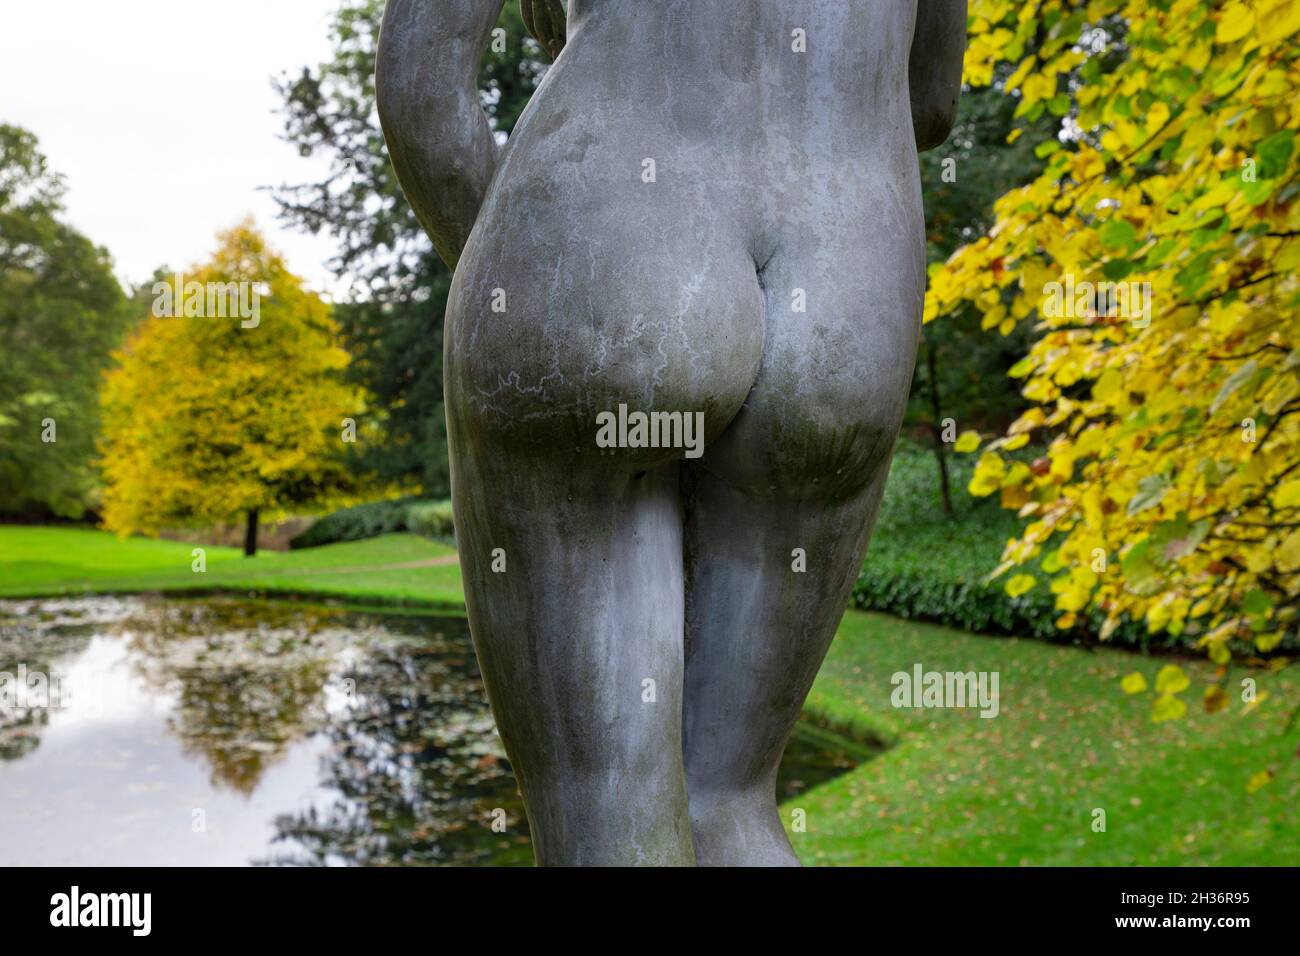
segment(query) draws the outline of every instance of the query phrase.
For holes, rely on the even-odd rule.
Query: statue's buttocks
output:
[[[754,21],[720,20],[710,1],[623,17],[606,2],[580,12],[571,39],[506,150],[461,263],[448,315],[448,394],[522,441],[571,442],[589,452],[596,413],[622,404],[646,410],[702,410],[706,417],[706,447],[717,446],[729,425],[746,433],[743,443],[724,440],[707,462],[756,488],[794,483],[810,491],[850,492],[870,481],[873,463],[887,456],[911,373],[924,279],[920,195],[908,115],[905,45],[884,42],[907,37],[912,16],[904,3],[882,9],[894,22],[852,32],[874,42],[842,40],[846,11],[870,4],[810,2],[802,23],[781,4],[759,3]],[[607,467],[640,469],[656,455],[612,457]]]

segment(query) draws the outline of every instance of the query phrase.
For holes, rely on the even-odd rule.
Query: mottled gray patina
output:
[[[445,380],[456,522],[472,633],[498,726],[522,787],[541,864],[796,864],[774,801],[774,778],[783,748],[840,619],[870,534],[912,378],[925,278],[918,149],[941,144],[954,118],[964,40],[965,0],[878,0],[570,0],[566,44],[504,149],[496,146],[478,99],[475,74],[504,0],[389,0],[381,36],[376,95],[390,152],[404,190],[443,258],[456,269],[446,316]],[[680,448],[598,446],[596,418],[623,405],[634,411],[704,413],[704,455],[687,459]]]

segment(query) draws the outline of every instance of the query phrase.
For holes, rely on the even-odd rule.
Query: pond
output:
[[[522,805],[484,695],[464,618],[418,614],[379,614],[334,607],[228,599],[172,600],[132,597],[0,602],[0,680],[10,682],[0,700],[0,865],[528,865],[532,859]],[[854,767],[864,753],[821,730],[800,725],[786,753],[778,785],[783,800]]]

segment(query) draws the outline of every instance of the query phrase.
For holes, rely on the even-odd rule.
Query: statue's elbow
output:
[[[918,153],[936,148],[945,142],[955,123],[957,112],[957,94],[937,101],[932,100],[924,104],[913,104],[912,114],[915,139]]]

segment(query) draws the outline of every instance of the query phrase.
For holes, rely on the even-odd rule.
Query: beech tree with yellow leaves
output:
[[[101,391],[101,465],[106,481],[103,510],[104,526],[121,534],[156,533],[166,525],[203,525],[246,518],[245,553],[255,554],[259,516],[282,514],[287,507],[324,506],[345,501],[354,483],[343,456],[362,408],[362,395],[340,377],[348,362],[327,304],[306,288],[247,222],[220,236],[214,259],[189,273],[155,286],[152,311],[117,354]]]
[[[1008,543],[999,570],[1014,595],[1048,580],[1065,628],[1084,612],[1100,614],[1105,638],[1126,618],[1194,641],[1222,665],[1237,652],[1271,653],[1294,635],[1300,603],[1300,283],[1300,177],[1295,139],[1300,122],[1300,0],[1209,2],[1202,0],[971,0],[966,79],[973,85],[989,84],[1000,64],[1015,65],[1005,84],[1027,121],[1049,112],[1061,118],[1061,134],[1037,148],[1048,163],[1040,176],[997,201],[995,226],[933,270],[925,308],[928,322],[974,302],[986,328],[1004,333],[1029,323],[1035,338],[1028,354],[1012,369],[1032,407],[980,452],[971,493],[998,494],[1027,521],[1023,535]],[[1156,719],[1180,716],[1186,681],[1175,666],[1157,681]],[[1203,703],[1212,711],[1226,705],[1223,687],[1210,687]],[[1048,449],[1036,460],[1015,451],[1033,441]],[[970,433],[960,447],[974,451],[980,438]]]

